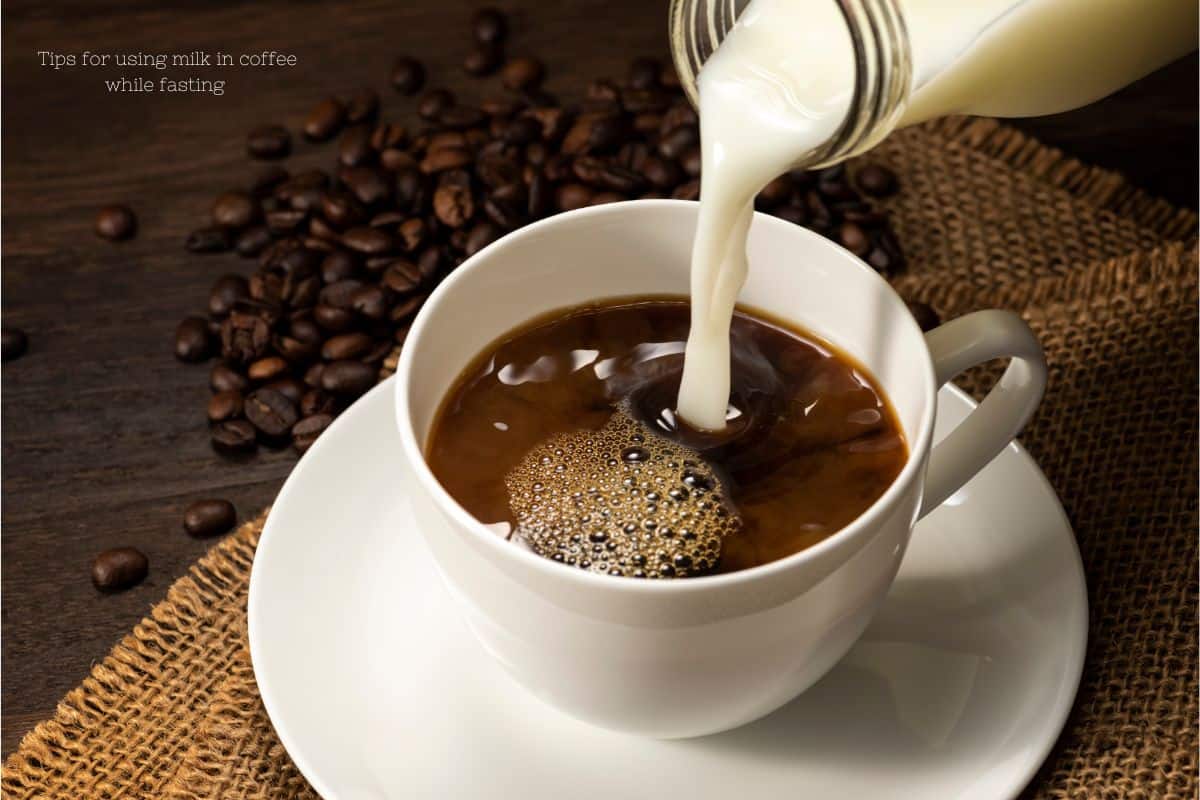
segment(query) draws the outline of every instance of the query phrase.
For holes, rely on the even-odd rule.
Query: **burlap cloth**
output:
[[[1022,439],[1060,495],[1074,526],[1087,574],[1091,612],[1089,651],[1078,699],[1058,745],[1025,794],[1032,798],[1194,798],[1197,791],[1197,358],[1197,285],[1196,216],[1134,191],[1118,176],[1081,165],[991,120],[947,120],[897,134],[868,157],[897,171],[904,190],[887,203],[912,266],[895,284],[903,294],[929,302],[946,318],[987,306],[1020,310],[1046,347],[1051,379],[1044,404]],[[253,798],[314,796],[279,743],[260,702],[248,657],[245,612],[249,573],[261,525],[261,516],[209,551],[58,707],[55,716],[32,731],[3,767],[5,797],[104,798]],[[963,382],[976,393],[996,374],[985,368]]]

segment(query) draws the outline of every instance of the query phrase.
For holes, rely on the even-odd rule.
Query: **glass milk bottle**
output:
[[[736,50],[738,65],[724,64],[723,77],[740,87],[740,113],[800,116],[808,123],[793,143],[792,166],[821,166],[864,152],[897,127],[951,114],[1015,117],[1044,115],[1083,106],[1114,91],[1197,47],[1197,0],[671,0],[670,13],[671,43],[676,69],[693,103],[703,111],[700,86],[713,69],[700,76],[701,67]]]

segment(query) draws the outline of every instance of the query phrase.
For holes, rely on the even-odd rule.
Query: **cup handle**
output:
[[[1011,361],[998,383],[971,414],[932,450],[920,513],[922,517],[940,505],[1004,449],[1018,434],[1039,404],[1045,389],[1047,370],[1042,349],[1028,325],[1015,313],[998,310],[983,310],[959,317],[929,332],[925,337],[939,388],[964,370],[993,358],[1011,357]]]

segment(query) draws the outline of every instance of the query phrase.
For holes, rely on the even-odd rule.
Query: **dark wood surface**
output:
[[[467,80],[458,65],[467,48],[470,4],[461,1],[332,3],[115,0],[9,1],[3,7],[3,322],[29,331],[29,354],[3,366],[2,419],[2,750],[5,755],[154,603],[210,543],[191,539],[179,528],[183,507],[200,496],[227,496],[246,517],[269,503],[295,461],[292,452],[263,452],[250,463],[228,464],[210,451],[203,414],[208,368],[183,365],[171,356],[171,334],[180,317],[203,308],[209,286],[220,272],[248,268],[234,256],[196,257],[182,250],[185,233],[204,221],[213,194],[246,182],[245,131],[257,123],[281,121],[295,128],[311,105],[324,96],[372,84],[384,94],[386,117],[411,120],[412,103],[392,94],[385,83],[391,61],[399,52],[413,53],[428,63],[432,80],[473,98],[492,91],[496,82]],[[1124,171],[1135,183],[1182,204],[1195,205],[1197,181],[1197,64],[1192,56],[1085,110],[1020,124],[1027,130],[1091,162]],[[620,74],[633,54],[666,54],[665,0],[579,0],[548,4],[529,1],[514,12],[511,52],[535,52],[549,63],[549,88],[569,97],[594,76]],[[107,94],[102,83],[123,73],[118,69],[50,69],[39,65],[38,50],[75,51],[99,52],[220,50],[234,54],[277,49],[298,56],[296,68],[208,70],[191,74],[226,80],[225,95]],[[134,545],[149,555],[152,573],[144,584],[121,595],[101,596],[89,584],[89,561],[101,548]],[[91,234],[95,209],[112,201],[132,204],[141,220],[137,239],[114,246]],[[329,150],[300,143],[292,163],[328,164]],[[158,77],[148,69],[125,73]]]

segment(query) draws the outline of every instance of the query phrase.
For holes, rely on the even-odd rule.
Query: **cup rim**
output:
[[[910,489],[925,466],[934,428],[938,388],[930,354],[922,347],[917,360],[924,377],[926,400],[904,467],[886,491],[859,516],[818,543],[783,558],[738,571],[678,580],[639,580],[571,568],[499,538],[452,497],[432,473],[415,432],[408,395],[414,353],[420,348],[430,317],[456,286],[519,238],[538,235],[545,228],[576,224],[588,218],[629,213],[632,208],[643,210],[693,208],[692,214],[698,213],[699,202],[673,199],[638,199],[586,207],[553,215],[508,233],[464,261],[430,294],[412,323],[395,371],[395,409],[403,456],[412,467],[412,473],[444,513],[502,559],[513,559],[553,580],[572,581],[598,589],[653,595],[665,595],[730,588],[766,579],[816,561],[849,540],[864,537]],[[923,340],[923,333],[895,290],[860,258],[838,244],[804,227],[755,211],[753,226],[775,227],[808,240],[819,249],[824,248],[877,282],[904,310],[903,321]]]

